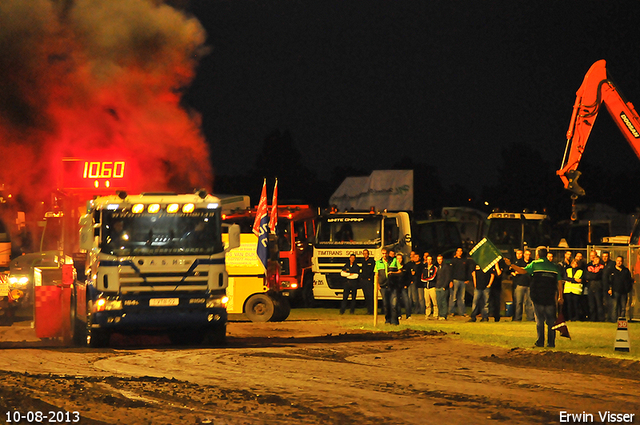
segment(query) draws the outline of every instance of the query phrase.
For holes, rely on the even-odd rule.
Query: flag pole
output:
[[[378,294],[378,273],[375,273],[373,281],[373,291],[374,295],[373,300],[374,304],[373,309],[373,326],[375,327],[377,326]]]

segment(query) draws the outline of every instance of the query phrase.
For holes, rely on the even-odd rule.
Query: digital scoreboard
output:
[[[129,169],[125,160],[105,160],[73,158],[62,158],[62,171],[59,186],[60,189],[69,190],[80,190],[105,191],[112,192],[117,189],[125,189],[128,185],[128,181]]]

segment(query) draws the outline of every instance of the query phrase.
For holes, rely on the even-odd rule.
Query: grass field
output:
[[[314,309],[293,309],[287,320],[307,320],[332,321],[341,327],[349,329],[379,330],[384,331],[408,329],[444,331],[453,338],[475,343],[492,345],[507,348],[519,348],[532,349],[536,338],[535,322],[512,322],[510,318],[504,318],[499,322],[482,322],[468,323],[466,318],[452,318],[446,321],[429,320],[415,315],[409,320],[402,319],[399,326],[384,325],[384,317],[378,317],[378,323],[374,327],[373,316],[366,316],[363,309],[356,310],[356,315],[339,315],[338,309],[316,308]],[[579,354],[585,354],[623,359],[640,360],[640,322],[628,322],[630,353],[615,351],[614,346],[617,330],[617,323],[567,322],[571,339],[561,337],[557,334],[555,350]]]

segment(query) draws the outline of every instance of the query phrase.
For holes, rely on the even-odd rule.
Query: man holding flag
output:
[[[524,268],[511,263],[508,259],[505,259],[506,264],[512,268],[516,273],[523,274],[528,274],[532,276],[530,293],[534,306],[537,331],[537,340],[535,344],[536,347],[544,347],[545,336],[545,332],[544,328],[546,323],[548,329],[547,342],[547,347],[551,348],[555,347],[555,330],[553,329],[556,319],[556,300],[559,304],[563,304],[563,288],[562,277],[556,265],[550,262],[547,258],[547,248],[542,246],[536,249],[536,260],[531,262]]]

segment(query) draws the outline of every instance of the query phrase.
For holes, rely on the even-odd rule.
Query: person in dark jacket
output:
[[[614,317],[615,315],[614,304],[612,296],[607,292],[610,286],[608,280],[612,270],[615,266],[615,261],[611,260],[608,252],[602,252],[601,257],[601,263],[603,266],[602,292],[604,315],[604,320],[607,322],[616,322],[618,317]]]
[[[405,309],[406,319],[410,319],[412,310],[408,292],[408,288],[411,282],[410,267],[404,260],[404,256],[401,252],[395,256],[398,270],[397,272],[392,272],[392,278],[396,281],[395,286],[398,293],[398,299],[401,300]],[[398,315],[401,316],[401,309],[398,305]]]
[[[421,281],[425,288],[424,293],[426,307],[425,312],[425,317],[428,318],[432,317],[437,320],[438,314],[438,308],[436,294],[436,278],[438,270],[437,266],[433,262],[433,257],[430,255],[426,255]]]
[[[613,322],[617,321],[617,318],[626,317],[626,307],[628,295],[631,291],[633,287],[633,280],[629,269],[623,264],[624,260],[623,256],[618,256],[615,262],[615,266],[610,271],[607,280],[609,286],[607,291],[609,295],[613,297],[614,307],[614,317]]]
[[[355,309],[356,296],[358,287],[358,282],[361,271],[360,267],[356,262],[356,258],[355,254],[351,254],[347,263],[343,266],[341,275],[344,279],[345,286],[343,292],[343,297],[340,309],[340,314],[344,314],[346,309],[349,296],[351,295],[350,313],[354,315]]]
[[[604,321],[604,314],[603,293],[602,278],[604,266],[600,263],[600,256],[594,255],[591,263],[587,267],[585,275],[586,287],[589,305],[589,319],[593,322],[597,321],[600,322]]]
[[[443,255],[439,254],[437,257],[437,264],[438,270],[436,276],[436,296],[438,308],[438,320],[446,320],[448,313],[448,295],[449,289],[452,284],[451,273],[451,265],[444,262]]]
[[[413,314],[424,314],[425,312],[424,288],[421,281],[421,277],[423,269],[423,263],[420,255],[416,252],[412,250],[411,257],[411,261],[408,263],[411,282],[409,292],[410,298],[413,305]]]
[[[474,291],[473,305],[471,315],[470,322],[475,322],[478,314],[481,314],[481,322],[487,322],[489,314],[489,299],[491,287],[495,278],[495,271],[493,267],[486,272],[485,273],[479,265],[475,265],[475,269],[472,273],[472,278],[475,290]]]
[[[558,265],[562,267],[565,271],[570,268],[571,268],[572,258],[572,253],[570,250],[566,250],[568,251],[565,251],[563,260],[558,263]]]
[[[451,291],[449,302],[449,310],[450,314],[454,314],[454,304],[457,304],[457,314],[461,316],[465,315],[466,308],[465,304],[466,282],[469,281],[469,262],[467,258],[463,258],[463,248],[457,248],[456,252],[451,262],[453,287]]]
[[[361,265],[361,272],[359,281],[359,285],[363,292],[368,315],[373,314],[374,290],[373,285],[374,276],[375,260],[371,257],[368,249],[363,249],[363,259]]]
[[[527,274],[519,274],[514,271],[511,272],[513,283],[513,297],[515,305],[515,311],[513,321],[521,321],[523,317],[523,313],[526,314],[527,320],[531,321],[535,320],[533,309],[533,306],[530,295],[530,283],[531,277]],[[525,252],[519,249],[516,252],[516,259],[514,263],[517,266],[524,268],[532,261],[531,256],[531,252],[528,250]]]
[[[505,272],[508,268],[502,258],[493,268],[495,276],[494,281],[490,289],[488,304],[489,312],[490,316],[493,317],[496,322],[500,321],[501,317],[501,307],[502,285],[502,280]]]

